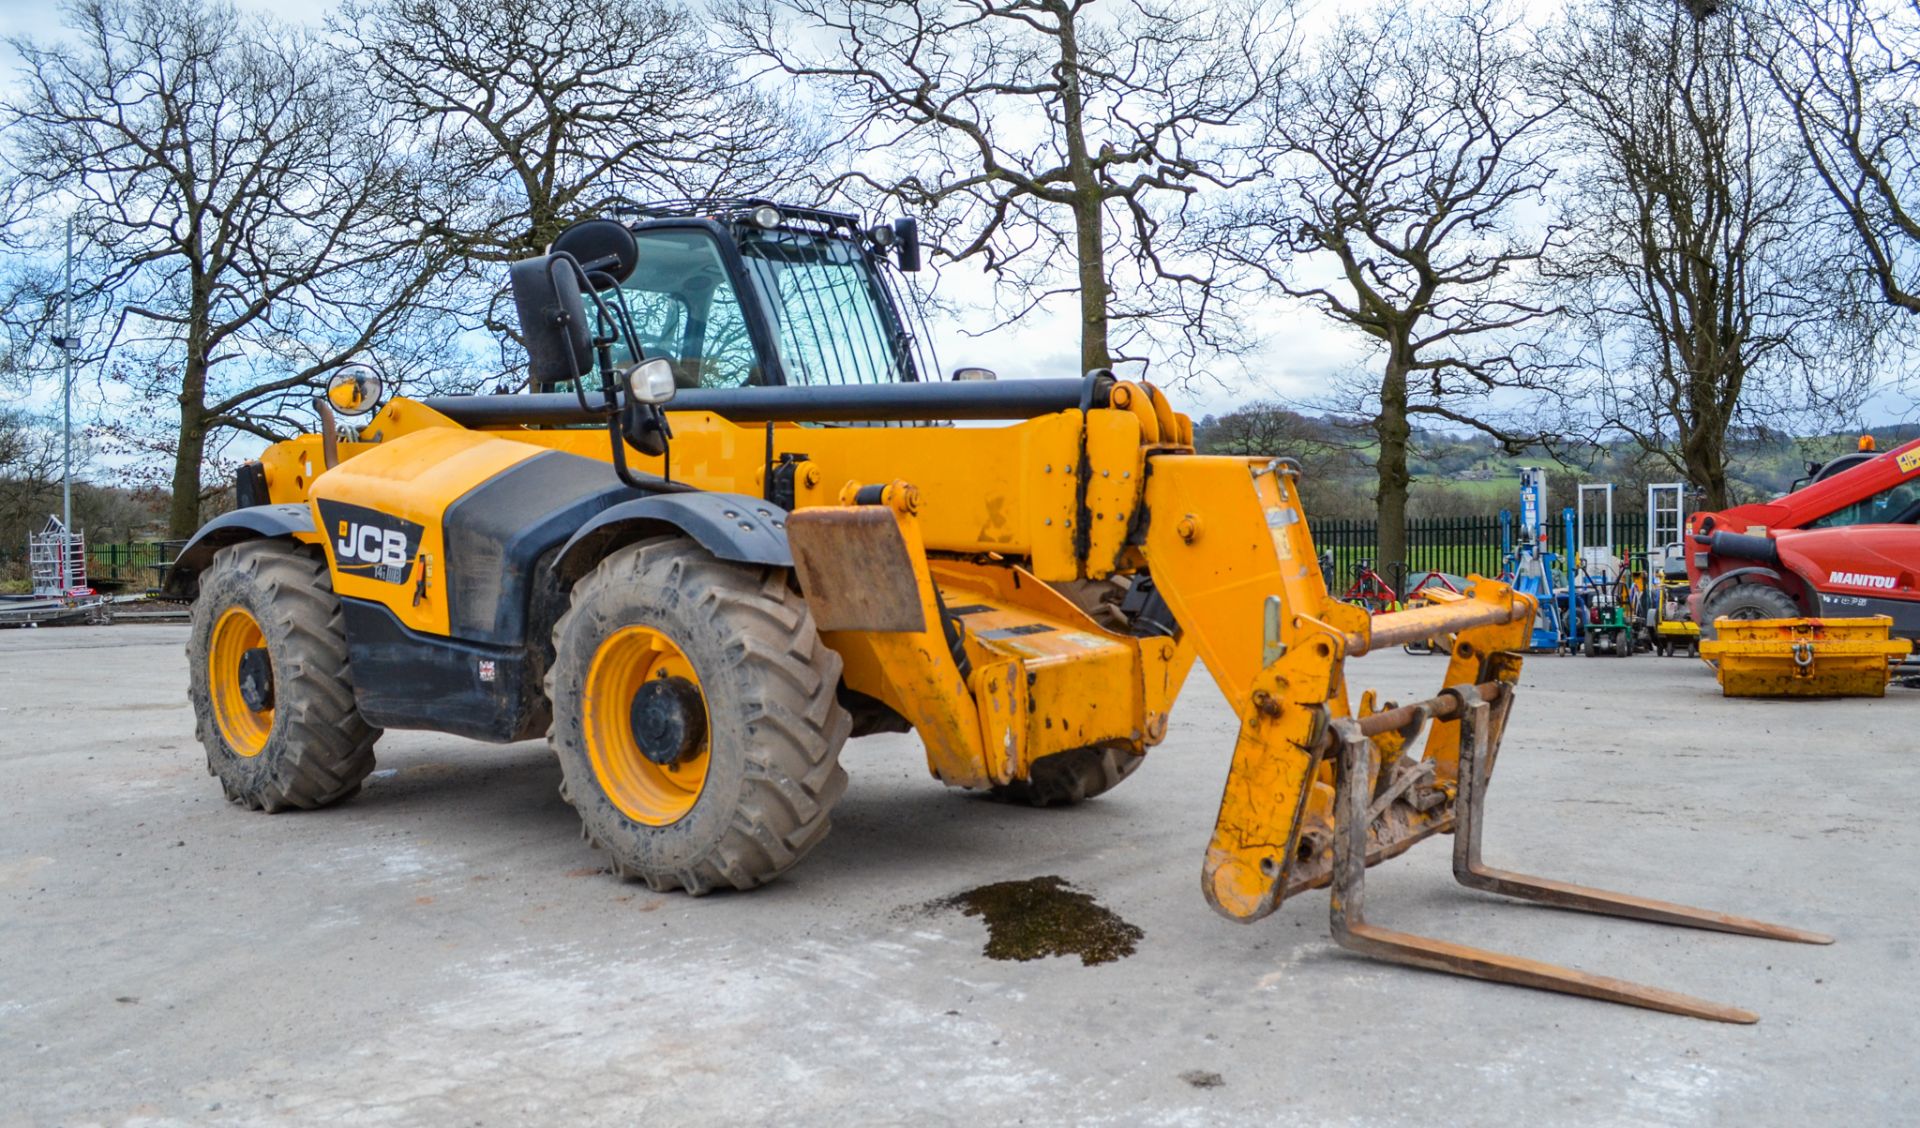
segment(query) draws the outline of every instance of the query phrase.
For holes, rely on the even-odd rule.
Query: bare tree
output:
[[[315,37],[202,0],[81,0],[70,11],[70,38],[57,46],[14,40],[22,62],[15,93],[0,111],[6,134],[4,156],[11,239],[49,256],[58,252],[62,213],[72,214],[87,258],[70,300],[99,315],[87,343],[91,359],[116,352],[125,386],[111,390],[104,410],[123,431],[147,435],[172,454],[170,534],[182,538],[198,527],[204,459],[238,432],[273,440],[310,426],[306,401],[325,372],[362,357],[400,376],[421,360],[406,333],[433,268],[385,219],[412,188],[408,168],[390,155],[390,136],[353,79]],[[171,419],[146,405],[172,401]]]
[[[1817,186],[1765,75],[1749,62],[1754,24],[1736,3],[1699,18],[1667,0],[1592,0],[1571,10],[1543,50],[1545,77],[1569,104],[1568,142],[1580,155],[1564,215],[1576,233],[1553,263],[1594,379],[1590,391],[1603,431],[1629,435],[1702,490],[1710,508],[1729,503],[1730,438],[1745,426],[1791,426],[1797,412],[1846,412],[1861,399],[1875,340],[1874,320],[1837,249],[1844,241],[1821,221]]]
[[[731,63],[710,46],[698,10],[664,0],[350,0],[334,20],[378,95],[416,134],[421,162],[434,171],[434,197],[409,218],[463,262],[482,268],[469,274],[470,316],[504,338],[513,335],[512,317],[503,316],[504,274],[486,266],[540,252],[566,224],[618,195],[646,199],[765,193],[794,181],[817,160],[818,137],[786,102],[738,78]]]
[[[1778,6],[1772,37],[1759,44],[1760,58],[1790,108],[1813,169],[1851,227],[1871,275],[1887,302],[1909,313],[1920,314],[1920,0],[1799,0]]]
[[[818,80],[834,99],[847,142],[862,154],[833,186],[877,196],[925,216],[935,253],[956,261],[976,261],[993,277],[1007,323],[1060,296],[1078,295],[1082,369],[1192,354],[1229,344],[1232,326],[1216,315],[1224,291],[1214,265],[1184,242],[1189,200],[1204,188],[1238,184],[1245,175],[1229,166],[1224,139],[1265,90],[1280,20],[1259,0],[1198,5],[1146,0],[735,0],[722,14],[739,46],[788,75]]]
[[[1301,460],[1310,470],[1345,474],[1362,468],[1350,436],[1351,422],[1308,416],[1276,400],[1250,403],[1220,416],[1207,416],[1197,430],[1195,443],[1210,452],[1259,457],[1285,455]]]
[[[1288,456],[1298,461],[1314,493],[1315,517],[1369,517],[1372,511],[1356,498],[1351,485],[1371,469],[1361,452],[1358,432],[1350,421],[1306,415],[1275,399],[1249,403],[1230,412],[1201,419],[1195,429],[1195,446],[1203,452],[1258,457]]]
[[[0,557],[17,555],[25,547],[29,534],[39,532],[49,517],[60,511],[63,462],[62,434],[57,420],[49,421],[17,408],[0,408]],[[78,444],[76,463],[83,474],[90,461],[87,443]],[[76,527],[85,528],[84,522],[76,521]]]
[[[1196,429],[1195,444],[1207,452],[1258,457],[1263,456],[1293,455],[1302,444],[1322,439],[1325,425],[1285,406],[1276,400],[1248,404],[1224,415],[1204,417]]]
[[[27,578],[26,548],[30,534],[41,531],[49,517],[61,513],[64,462],[61,420],[40,418],[18,408],[0,407],[0,582]],[[117,483],[105,485],[92,457],[93,445],[85,433],[78,435],[73,454],[72,516],[74,532],[85,532],[91,552],[99,554],[107,544],[145,534],[166,508],[165,495],[130,489]]]
[[[1381,568],[1404,562],[1410,452],[1416,421],[1472,428],[1514,447],[1536,438],[1540,428],[1501,422],[1488,397],[1497,389],[1538,383],[1538,374],[1521,362],[1522,332],[1549,311],[1527,299],[1523,286],[1555,232],[1525,222],[1540,207],[1553,174],[1544,152],[1543,127],[1554,107],[1526,94],[1525,54],[1501,3],[1475,0],[1428,6],[1397,0],[1362,15],[1343,15],[1262,110],[1261,121],[1272,179],[1226,210],[1224,252],[1258,269],[1275,287],[1370,340],[1380,355],[1379,369],[1339,387],[1321,406],[1366,420],[1378,448],[1375,469]]]

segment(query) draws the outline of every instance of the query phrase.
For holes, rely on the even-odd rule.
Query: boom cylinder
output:
[[[737,423],[798,422],[843,423],[867,422],[1028,419],[1081,407],[1108,407],[1111,380],[1019,379],[1014,380],[860,385],[823,385],[683,389],[666,405],[669,412],[709,412]],[[599,394],[589,392],[586,411],[576,393],[546,393],[429,397],[419,401],[462,426],[561,426],[604,422],[604,415],[594,406]]]
[[[1496,603],[1467,600],[1436,604],[1374,616],[1367,631],[1348,632],[1346,653],[1351,656],[1363,655],[1371,650],[1427,640],[1439,634],[1451,633],[1476,627],[1510,623],[1531,614],[1528,605],[1518,600]]]

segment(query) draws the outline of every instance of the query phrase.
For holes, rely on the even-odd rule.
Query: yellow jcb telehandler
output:
[[[194,598],[189,690],[210,769],[233,801],[262,810],[321,807],[356,793],[383,728],[418,728],[501,742],[546,736],[563,770],[563,792],[618,874],[696,894],[769,882],[819,843],[847,780],[837,756],[851,734],[913,730],[940,782],[1044,806],[1087,799],[1119,784],[1166,735],[1169,713],[1197,657],[1239,715],[1240,732],[1201,879],[1207,901],[1236,921],[1264,918],[1295,892],[1331,884],[1333,934],[1343,946],[1393,961],[1732,1022],[1755,1015],[1687,996],[1367,925],[1360,910],[1364,869],[1435,833],[1454,832],[1455,875],[1467,885],[1576,909],[1803,942],[1828,942],[1812,933],[1488,869],[1477,856],[1482,805],[1535,613],[1531,600],[1488,578],[1415,609],[1374,616],[1328,597],[1290,459],[1198,456],[1189,422],[1156,387],[1095,372],[1082,379],[997,381],[978,369],[939,380],[893,271],[920,265],[912,221],[865,229],[855,217],[748,200],[685,202],[583,221],[509,273],[531,364],[527,392],[387,401],[359,428],[342,431],[333,414],[372,411],[381,393],[367,373],[343,373],[319,401],[322,431],[272,446],[237,475],[238,509],[209,523],[180,555],[169,582]],[[1453,640],[1441,693],[1397,708],[1348,694],[1346,659],[1437,636]]]

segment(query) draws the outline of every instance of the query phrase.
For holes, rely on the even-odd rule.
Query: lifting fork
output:
[[[1338,749],[1330,927],[1335,941],[1345,949],[1392,962],[1730,1023],[1756,1023],[1758,1014],[1670,991],[1492,951],[1369,925],[1364,916],[1364,882],[1370,829],[1377,815],[1374,793],[1375,736],[1404,723],[1405,710],[1359,718],[1339,718],[1328,727]],[[1735,916],[1489,868],[1480,859],[1485,796],[1493,755],[1490,734],[1499,731],[1512,700],[1512,684],[1500,680],[1483,686],[1456,687],[1410,709],[1424,720],[1459,720],[1458,794],[1453,808],[1453,872],[1459,882],[1468,887],[1559,907],[1662,923],[1810,944],[1831,944],[1829,936]]]

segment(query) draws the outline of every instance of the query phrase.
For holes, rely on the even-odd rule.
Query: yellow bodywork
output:
[[[1195,455],[1191,423],[1148,384],[1117,384],[1106,408],[1066,411],[1004,426],[851,427],[737,424],[707,412],[668,412],[673,436],[668,459],[626,452],[634,469],[714,490],[764,497],[771,465],[793,462],[794,502],[787,526],[800,583],[828,645],[843,657],[845,685],[888,705],[916,728],[932,773],[950,785],[979,788],[1025,778],[1041,757],[1098,744],[1143,753],[1164,738],[1172,706],[1196,658],[1203,662],[1240,720],[1233,762],[1205,863],[1204,891],[1217,910],[1243,921],[1270,913],[1288,892],[1330,880],[1335,790],[1329,722],[1376,712],[1371,694],[1349,699],[1343,662],[1370,649],[1441,636],[1454,640],[1445,687],[1515,682],[1534,604],[1498,582],[1474,577],[1468,594],[1378,617],[1329,597],[1317,563],[1296,468],[1290,461]],[[604,427],[466,429],[418,402],[400,399],[385,407],[327,470],[319,437],[278,444],[262,458],[273,502],[335,502],[381,509],[424,528],[405,585],[337,575],[340,593],[386,604],[408,628],[444,636],[448,618],[440,520],[448,505],[489,476],[547,449],[610,460]],[[1381,815],[1368,862],[1451,827],[1459,722],[1436,720],[1421,756],[1405,746],[1420,725],[1376,736]],[[1179,625],[1177,637],[1139,637],[1108,631],[1062,593],[1062,585],[1148,572]],[[963,621],[964,674],[945,624]],[[883,505],[855,505],[859,489],[884,485]]]
[[[1884,697],[1894,663],[1912,653],[1911,640],[1891,638],[1892,618],[1876,617],[1747,620],[1719,619],[1715,624],[1717,638],[1700,643],[1701,657],[1714,666],[1725,697]]]
[[[1660,637],[1689,641],[1698,639],[1700,635],[1699,625],[1689,620],[1681,620],[1661,619],[1656,626],[1655,631]]]

